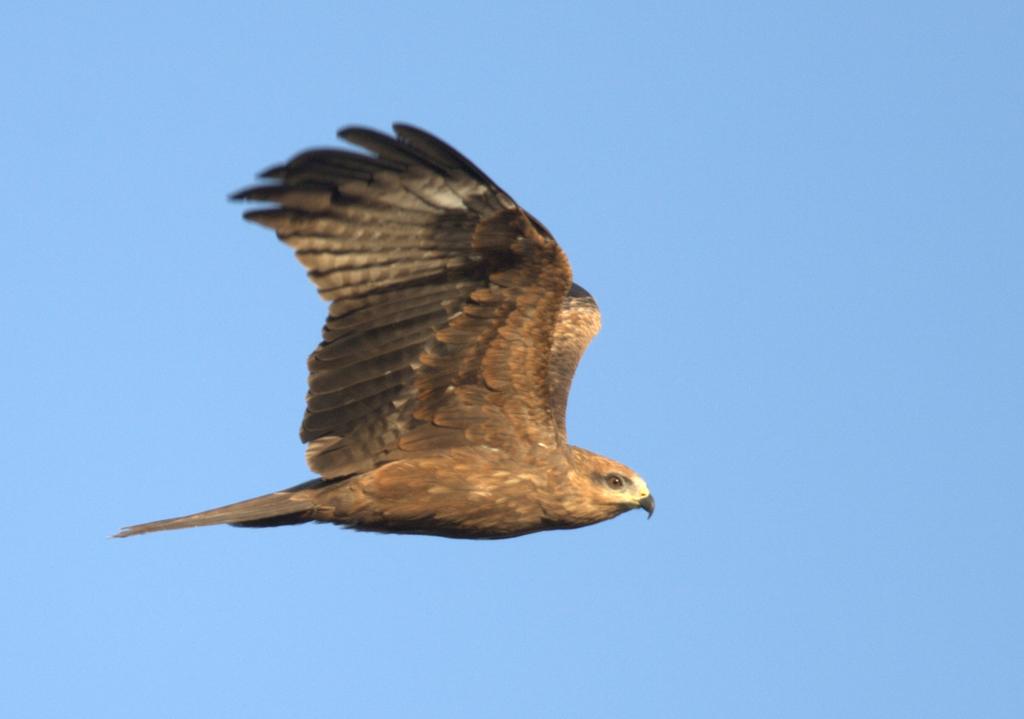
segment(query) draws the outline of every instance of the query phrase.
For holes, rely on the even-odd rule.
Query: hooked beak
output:
[[[655,501],[652,495],[648,495],[639,501],[639,507],[643,508],[648,514],[648,520],[653,515],[655,507]]]

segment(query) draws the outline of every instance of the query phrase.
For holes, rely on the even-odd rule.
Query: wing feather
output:
[[[394,137],[363,128],[345,128],[338,135],[368,152],[322,149],[307,151],[262,174],[270,183],[243,190],[235,198],[271,203],[245,214],[248,219],[273,229],[292,248],[322,297],[331,303],[321,343],[309,358],[309,389],[301,433],[310,467],[326,479],[364,471],[406,452],[479,444],[516,452],[540,442],[550,446],[564,439],[564,402],[550,372],[560,364],[552,345],[566,326],[560,318],[572,282],[568,261],[550,234],[472,163],[439,139],[408,125],[396,125]]]
[[[561,433],[560,440],[565,442],[565,417],[570,386],[578,364],[589,344],[601,328],[601,315],[594,298],[579,285],[573,284],[563,303],[553,334],[548,374],[548,389],[551,405],[556,417],[556,424]]]

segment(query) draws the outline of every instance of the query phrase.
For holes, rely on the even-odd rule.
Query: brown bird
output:
[[[363,128],[343,128],[338,136],[370,153],[331,149],[312,149],[261,175],[270,183],[242,190],[233,198],[273,203],[244,217],[273,229],[294,251],[330,308],[321,343],[309,358],[309,389],[301,433],[309,466],[320,477],[292,488],[200,513],[128,527],[115,536],[224,523],[247,527],[266,527],[315,521],[333,523],[359,530],[466,538],[506,538],[543,530],[575,528],[602,521],[638,507],[652,514],[655,503],[643,479],[627,466],[566,442],[565,415],[569,387],[578,362],[600,325],[600,313],[591,295],[573,282],[567,258],[550,233],[465,157],[437,138],[412,126],[397,124],[394,137]]]

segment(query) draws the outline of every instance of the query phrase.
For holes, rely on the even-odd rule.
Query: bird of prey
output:
[[[320,343],[309,359],[307,406],[301,428],[307,462],[318,478],[291,488],[200,513],[127,527],[115,536],[224,523],[244,527],[266,527],[311,522],[333,523],[358,530],[481,539],[507,538],[544,530],[575,528],[603,521],[637,507],[653,513],[654,501],[643,479],[623,464],[568,443],[564,418],[570,384],[581,356],[600,326],[600,313],[592,296],[573,281],[567,258],[548,230],[459,152],[432,135],[409,125],[395,124],[393,136],[363,128],[345,127],[338,135],[364,151],[316,148],[262,174],[266,183],[237,192],[233,199],[270,203],[245,213],[247,219],[270,228],[293,250],[330,308]]]

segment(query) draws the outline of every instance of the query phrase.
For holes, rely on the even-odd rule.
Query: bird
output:
[[[395,123],[392,135],[362,127],[344,127],[337,134],[352,147],[307,150],[259,175],[262,182],[234,194],[231,199],[262,203],[244,214],[245,219],[271,229],[291,248],[329,308],[320,343],[308,359],[308,390],[300,434],[308,466],[318,477],[286,489],[195,514],[125,527],[115,537],[207,525],[265,527],[320,522],[362,531],[472,539],[504,539],[546,530],[571,529],[598,523],[639,507],[651,515],[656,504],[644,479],[626,465],[569,443],[565,427],[569,387],[581,357],[602,324],[595,298],[574,281],[567,257],[550,232],[466,157],[437,137],[412,125]]]

